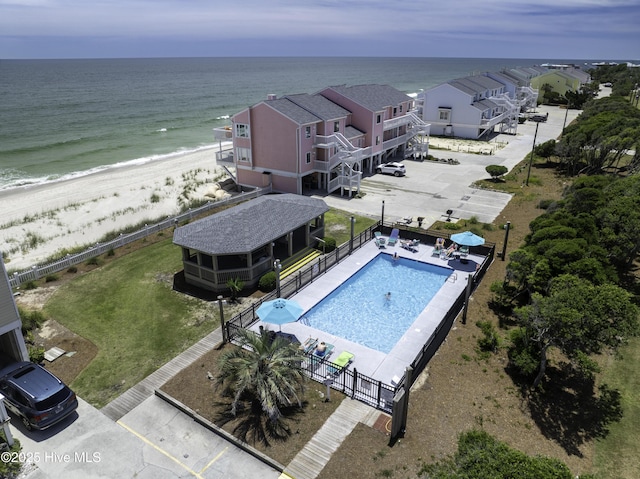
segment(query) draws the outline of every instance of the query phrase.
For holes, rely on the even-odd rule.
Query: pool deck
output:
[[[311,327],[300,321],[281,325],[282,332],[295,335],[301,343],[310,337],[335,345],[330,359],[336,357],[344,350],[354,353],[355,357],[349,368],[356,368],[359,373],[391,385],[394,377],[401,378],[407,366],[411,364],[444,317],[456,299],[466,287],[469,278],[475,271],[469,272],[450,267],[450,258],[443,259],[432,255],[434,246],[419,244],[417,252],[411,252],[401,247],[399,242],[395,245],[380,250],[372,240],[366,244],[315,281],[290,298],[296,301],[304,308],[305,312],[309,310],[376,256],[381,253],[394,254],[403,257],[451,269],[451,274],[444,284],[388,354],[367,347]],[[454,266],[475,268],[472,261],[479,265],[485,257],[470,254],[467,258],[469,262],[466,266],[451,261]],[[270,324],[259,322],[252,327],[257,331],[260,325],[269,329],[277,328]]]

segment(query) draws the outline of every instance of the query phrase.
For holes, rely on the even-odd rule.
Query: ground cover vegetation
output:
[[[521,187],[528,160],[514,169],[502,184],[489,180],[484,187],[502,187],[516,195],[500,217],[512,219],[533,203],[547,210],[531,216],[528,231],[517,231],[521,246],[510,253],[501,275],[499,262],[491,267],[483,285],[474,293],[470,316],[482,318],[477,323],[483,333],[479,336],[462,327],[455,327],[431,363],[424,382],[412,391],[408,428],[418,429],[390,449],[362,428],[356,428],[320,476],[329,478],[356,463],[359,471],[367,470],[358,454],[367,455],[371,472],[359,477],[421,477],[438,478],[523,477],[566,477],[631,478],[639,475],[638,450],[625,436],[639,422],[638,407],[626,397],[638,390],[627,380],[638,350],[638,302],[637,253],[640,246],[639,189],[640,177],[633,173],[636,156],[622,155],[612,161],[618,168],[574,168],[573,165],[590,165],[597,142],[572,151],[571,168],[566,168],[566,158],[557,155],[558,146],[555,141],[541,152],[542,163],[534,157],[535,173],[527,189]],[[479,428],[524,452],[546,451],[544,455],[561,459],[569,468],[554,462],[549,470],[536,460],[491,461],[494,457],[507,458],[475,431]],[[592,111],[607,110],[617,99],[587,105],[584,121],[588,122]],[[555,199],[535,197],[541,191],[554,194],[548,183],[555,177],[561,181]],[[443,450],[442,443],[452,443],[451,431],[457,427],[458,453]],[[616,121],[603,121],[601,136],[616,132]],[[637,113],[625,108],[619,110],[623,122]],[[570,127],[577,133],[584,127],[582,116]],[[424,422],[424,410],[431,410],[430,421]],[[512,407],[508,420],[500,409]],[[478,386],[478,375],[486,377],[486,384]],[[452,389],[459,394],[446,394],[438,388]],[[487,228],[486,237],[495,237],[494,232]],[[449,370],[452,366],[460,369],[454,374]],[[622,143],[623,154],[630,147]],[[612,159],[604,153],[605,164]]]
[[[456,326],[412,391],[408,433],[390,449],[386,435],[359,424],[324,469],[319,477],[514,477],[567,477],[567,469],[585,479],[592,470],[597,478],[637,478],[639,454],[633,435],[640,424],[640,412],[627,407],[626,394],[637,394],[638,385],[623,379],[638,373],[636,365],[610,352],[637,358],[640,343],[632,336],[637,333],[637,255],[640,231],[637,215],[624,214],[638,210],[638,177],[630,172],[635,158],[621,157],[616,171],[582,169],[582,173],[609,173],[575,180],[567,175],[581,170],[563,168],[563,158],[552,155],[543,163],[537,163],[528,188],[522,187],[528,161],[516,167],[500,184],[489,179],[483,187],[504,189],[515,195],[494,226],[480,227],[488,241],[499,242],[507,217],[512,223],[511,244],[518,245],[505,262],[495,261],[470,303],[470,318],[476,318],[477,328]],[[199,413],[221,419],[232,403],[213,388],[210,370],[223,362],[220,351],[213,351],[162,387],[182,394]],[[285,465],[321,425],[341,398],[325,403],[317,385],[312,385],[304,410],[293,404],[292,428],[266,450]],[[251,405],[260,394],[250,386],[241,397]],[[595,454],[599,462],[593,463],[593,445],[608,452]],[[612,433],[617,433],[615,446],[607,446]],[[630,429],[617,426],[628,421],[633,425]],[[248,430],[235,422],[232,429]],[[527,261],[527,255],[535,255],[536,261]],[[536,454],[532,458],[516,451]],[[434,226],[446,230],[446,223]]]
[[[45,278],[24,287],[18,300],[28,327],[25,334],[33,354],[42,354],[47,347],[56,346],[77,353],[71,357],[63,357],[50,364],[50,368],[72,387],[84,399],[96,407],[103,406],[220,325],[218,305],[207,300],[173,291],[175,276],[182,268],[180,253],[172,243],[170,232],[162,232],[100,256],[60,274],[55,281],[47,282]],[[350,214],[333,210],[326,227],[340,237],[350,234]],[[228,299],[237,298],[238,302],[225,304],[224,313],[229,318],[253,299],[237,290],[240,285],[235,282],[230,287]],[[60,343],[55,343],[55,338],[35,338],[35,332],[46,320],[45,337],[52,328],[67,337]],[[373,223],[372,219],[356,215],[355,233],[358,234]],[[44,308],[34,314],[28,304],[31,297],[41,298]]]

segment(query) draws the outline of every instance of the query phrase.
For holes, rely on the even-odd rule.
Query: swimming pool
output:
[[[389,353],[398,341],[446,281],[452,272],[450,269],[405,258],[394,259],[390,254],[380,253],[373,259],[312,308],[303,316],[302,321],[312,327],[349,340],[384,353]]]

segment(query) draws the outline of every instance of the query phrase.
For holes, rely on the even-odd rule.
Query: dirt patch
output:
[[[415,477],[422,462],[432,462],[455,452],[458,435],[474,427],[483,428],[500,440],[528,454],[540,454],[557,458],[566,463],[574,475],[592,472],[593,442],[586,442],[573,449],[564,447],[555,431],[543,428],[539,418],[533,418],[527,401],[505,370],[507,353],[502,350],[487,359],[481,359],[475,350],[481,333],[475,322],[488,319],[498,326],[498,318],[488,305],[492,297],[490,286],[492,282],[504,280],[506,263],[497,257],[470,301],[467,325],[457,322],[438,352],[412,389],[406,435],[391,448],[384,427],[373,428],[359,424],[333,456],[318,478],[351,477],[365,478],[386,477]],[[507,254],[522,244],[529,231],[528,224],[544,211],[537,208],[540,200],[559,198],[567,179],[557,176],[552,168],[533,168],[530,186],[520,189],[489,230],[482,231],[487,241],[496,243],[498,252],[502,251],[504,236],[503,223],[511,222]],[[167,383],[162,389],[215,422],[221,411],[220,400],[207,373],[215,374],[216,351],[212,351]],[[323,403],[322,386],[310,383],[306,409],[290,418],[291,436],[263,447],[258,440],[256,447],[285,465],[324,422],[339,401],[333,394],[331,403]],[[76,352],[74,356],[60,358],[49,366],[64,379],[75,376],[96,354],[96,347],[86,340],[48,324],[43,343]],[[527,169],[516,167],[509,183],[522,186]],[[223,427],[231,431],[238,424],[231,422]],[[488,181],[483,187],[494,188]],[[440,223],[442,231],[451,232]],[[469,224],[460,227],[473,227]]]
[[[65,383],[70,384],[88,365],[98,353],[98,348],[90,341],[76,334],[53,320],[47,320],[43,325],[35,334],[34,339],[36,346],[42,346],[46,351],[54,347],[62,349],[66,353],[51,362],[44,360],[45,367],[59,377]]]
[[[258,428],[251,428],[256,425],[241,418],[235,419],[229,417],[228,406],[231,402],[230,398],[222,396],[213,378],[216,376],[218,359],[225,349],[211,351],[182,371],[159,389],[185,404],[202,416],[230,433],[239,437],[258,450],[284,465],[288,464],[333,413],[345,396],[335,391],[331,392],[331,402],[325,402],[325,387],[313,381],[308,381],[302,409],[295,407],[288,409],[282,422],[286,430],[279,430],[280,436],[267,434],[263,439]],[[230,348],[235,346],[228,345],[224,348]]]
[[[566,463],[574,474],[583,474],[591,471],[593,459],[593,442],[582,443],[578,448],[566,448],[552,431],[546,430],[533,418],[526,399],[506,371],[507,357],[504,349],[486,359],[481,359],[477,351],[477,340],[482,335],[475,323],[480,320],[490,321],[498,327],[498,318],[488,305],[493,296],[489,288],[494,281],[502,281],[505,276],[507,261],[496,258],[479,287],[474,292],[470,302],[466,325],[461,324],[459,317],[446,340],[412,388],[406,434],[393,447],[389,447],[389,437],[384,437],[361,423],[345,441],[321,473],[319,479],[338,477],[374,478],[379,477],[415,477],[422,463],[431,463],[456,452],[458,435],[472,428],[482,428],[497,438],[530,455],[539,454],[557,458]],[[495,243],[497,252],[502,252],[505,232],[501,227],[509,220],[511,224],[507,247],[507,255],[522,244],[529,231],[528,224],[545,211],[536,207],[541,200],[559,198],[567,181],[549,168],[536,168],[532,171],[536,181],[516,195],[494,222],[492,229],[482,231],[486,241]],[[526,171],[516,168],[514,178],[509,181],[515,184],[521,184]],[[450,233],[442,223],[435,228]],[[460,227],[467,228],[475,226],[467,224]]]

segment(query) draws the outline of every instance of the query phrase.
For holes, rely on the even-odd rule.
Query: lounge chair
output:
[[[299,348],[305,353],[309,353],[315,349],[317,344],[318,344],[318,339],[310,337],[302,344],[301,344]]]
[[[317,343],[312,350],[313,351],[308,357],[308,361],[305,367],[310,371],[314,371],[318,368],[320,364],[324,363],[331,355],[334,349],[334,345],[328,343],[324,343],[325,349],[323,353],[318,348],[322,343]]]
[[[469,253],[469,246],[463,245],[462,244],[458,250],[462,258],[463,257],[467,257]]]
[[[335,376],[339,375],[353,360],[355,357],[355,355],[347,351],[343,351],[335,360],[330,363],[328,367],[328,371]]]
[[[378,237],[376,237],[375,242],[376,242],[376,246],[380,249],[386,248],[386,241],[384,237],[380,236]]]
[[[399,231],[397,228],[393,228],[388,240],[388,244],[391,246],[395,246],[399,239]]]
[[[420,244],[419,240],[410,240],[402,241],[401,239],[400,243],[401,247],[405,249],[414,253],[418,252],[418,250],[417,246]]]

